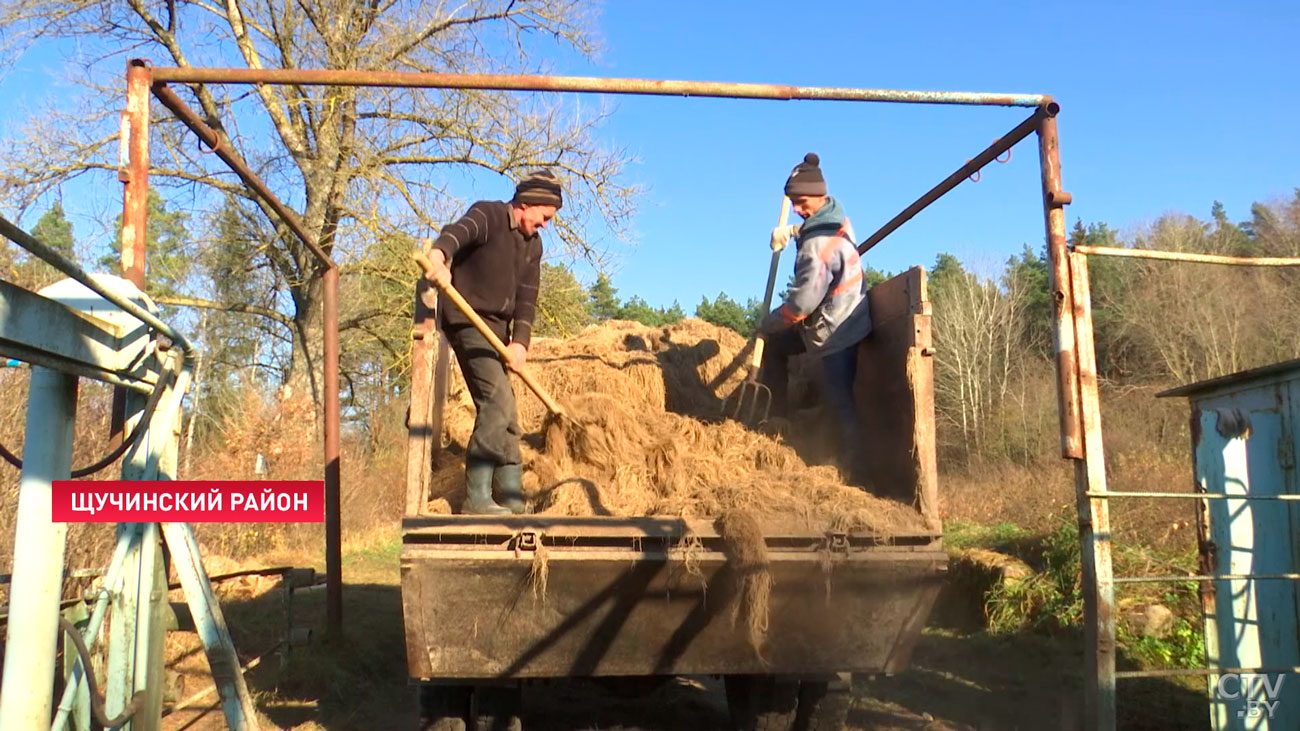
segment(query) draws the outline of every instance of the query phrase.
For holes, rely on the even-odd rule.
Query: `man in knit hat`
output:
[[[489,342],[450,301],[439,305],[439,323],[455,354],[476,408],[476,421],[466,449],[466,497],[462,513],[495,514],[524,512],[519,424],[512,386],[505,368],[520,370],[526,361],[536,310],[542,253],[540,234],[563,204],[560,182],[547,170],[538,170],[519,181],[511,202],[481,201],[472,205],[462,218],[443,228],[426,252],[434,265],[433,281],[453,285],[503,342],[508,343],[509,360],[504,364]],[[503,504],[493,498],[493,482]]]
[[[809,152],[790,174],[783,189],[803,223],[775,228],[771,235],[771,250],[780,251],[794,238],[797,249],[793,281],[784,296],[784,302],[763,319],[758,331],[766,340],[760,379],[772,390],[772,416],[788,419],[788,357],[805,352],[819,356],[824,370],[827,402],[840,428],[842,464],[849,470],[851,480],[861,481],[864,434],[856,407],[854,392],[858,344],[870,333],[872,325],[867,297],[867,285],[849,219],[837,200],[829,195],[817,155]]]

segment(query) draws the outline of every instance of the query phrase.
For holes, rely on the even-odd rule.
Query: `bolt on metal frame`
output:
[[[1049,95],[922,91],[665,80],[495,74],[473,74],[330,70],[150,67],[145,61],[132,60],[128,76],[140,80],[128,89],[128,109],[138,109],[146,87],[220,155],[252,188],[266,199],[315,253],[319,248],[295,225],[269,190],[244,167],[221,135],[211,130],[166,87],[168,83],[336,85],[711,97],[783,100],[813,100],[1028,107],[1035,110],[1032,115],[901,212],[858,246],[865,253],[916,214],[1033,132],[1038,135],[1046,240],[1050,265],[1061,455],[1075,464],[1084,577],[1086,638],[1085,721],[1090,728],[1111,729],[1115,726],[1113,581],[1110,572],[1108,515],[1105,499],[1105,476],[1085,256],[1067,250],[1064,208],[1073,197],[1062,189],[1056,102]],[[327,276],[335,277],[325,287],[326,450],[328,630],[337,633],[341,625],[338,518],[337,267],[319,252]],[[147,145],[131,146],[131,171],[147,169]],[[134,241],[142,263],[143,236]],[[134,122],[137,133],[147,134],[147,124]]]

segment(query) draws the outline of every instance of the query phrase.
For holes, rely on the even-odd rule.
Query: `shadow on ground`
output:
[[[1062,719],[1078,716],[1083,645],[1079,636],[992,635],[931,627],[921,639],[906,673],[859,683],[849,728],[884,730],[1047,730],[1080,728]],[[260,712],[277,729],[378,730],[416,728],[415,694],[407,679],[399,586],[386,584],[351,584],[344,593],[345,631],[341,641],[316,638],[306,647],[295,648],[284,666],[273,652],[246,676]],[[655,687],[576,680],[530,684],[525,691],[524,727],[529,731],[674,731],[678,729],[723,730],[729,725],[720,681],[708,678],[675,678]],[[1154,680],[1121,681],[1119,727],[1127,729],[1189,729],[1208,728],[1205,697],[1188,686]],[[232,634],[245,661],[270,650],[284,633],[284,608],[281,594],[275,590],[254,598],[228,600],[224,605]],[[319,630],[324,626],[324,593],[314,590],[295,599],[295,623]],[[170,729],[224,728],[219,709],[174,714],[165,726]]]

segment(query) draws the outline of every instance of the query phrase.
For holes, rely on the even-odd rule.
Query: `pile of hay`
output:
[[[534,512],[570,516],[610,515],[716,518],[740,512],[752,516],[764,532],[846,530],[897,531],[924,530],[924,522],[915,508],[847,486],[837,468],[808,465],[781,439],[720,419],[723,399],[743,381],[747,341],[733,331],[692,319],[658,329],[631,322],[607,322],[564,340],[538,339],[533,344],[528,369],[583,427],[547,426],[546,409],[518,378],[514,379],[521,424],[528,436],[524,443],[525,493]],[[474,406],[455,367],[445,421],[453,452],[466,443],[473,427]],[[430,510],[449,513],[464,492],[460,462],[448,458],[435,477]]]

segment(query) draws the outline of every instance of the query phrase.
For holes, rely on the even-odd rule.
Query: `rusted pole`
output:
[[[1300,266],[1300,257],[1237,257],[1231,256],[1162,251],[1156,250],[1076,245],[1073,249],[1078,254],[1135,258],[1170,261],[1243,266],[1280,267]]]
[[[119,179],[124,185],[120,262],[123,277],[144,291],[146,255],[150,117],[149,92],[151,81],[151,68],[141,60],[133,59],[127,62],[127,107],[121,118]],[[116,386],[112,392],[110,411],[109,444],[114,448],[120,445],[124,436],[126,415],[126,390]]]
[[[540,91],[788,100],[864,101],[881,102],[1038,107],[1051,102],[1051,96],[1036,94],[932,91],[817,87],[767,84],[672,80],[502,74],[420,73],[412,72],[303,69],[194,68],[154,68],[154,80],[165,83],[286,84],[309,86],[316,85]]]
[[[342,619],[341,545],[340,491],[341,483],[339,374],[338,305],[339,271],[331,257],[307,231],[297,214],[282,202],[233,150],[224,136],[213,130],[164,83],[159,82],[152,85],[153,94],[223,160],[249,188],[262,198],[322,264],[323,312],[324,448],[326,507],[325,529],[326,535],[327,633],[336,637],[341,633]]]
[[[127,107],[123,129],[128,134],[123,143],[127,156],[125,168],[119,168],[119,178],[124,184],[124,205],[121,236],[121,267],[123,276],[143,291],[145,278],[145,244],[147,236],[147,216],[149,149],[149,90],[151,82],[151,70],[142,60],[132,59],[127,66]]]
[[[1010,131],[919,198],[857,246],[859,254],[864,254],[910,219],[967,179],[976,172],[1038,129],[1040,119],[1045,115],[1054,115],[1058,108],[1054,102],[1041,108]]]
[[[1077,352],[1084,458],[1075,461],[1076,501],[1078,512],[1085,627],[1085,728],[1109,731],[1116,728],[1115,661],[1116,633],[1111,535],[1099,397],[1087,259],[1086,255],[1071,252],[1068,256],[1073,323]]]
[[[1053,301],[1053,337],[1058,376],[1057,385],[1062,457],[1079,459],[1083,456],[1080,428],[1077,369],[1067,255],[1064,204],[1068,199],[1061,189],[1061,172],[1056,118],[1053,113],[1041,117],[1038,122],[1039,145],[1047,247],[1050,264],[1050,284]]]
[[[322,273],[324,324],[324,393],[325,425],[324,433],[325,489],[327,615],[326,634],[335,637],[341,637],[342,619],[341,532],[340,497],[341,478],[340,467],[339,331],[338,299],[339,293],[339,268],[330,264]]]

